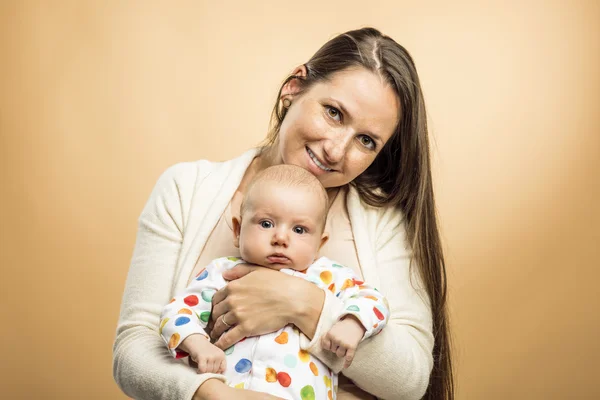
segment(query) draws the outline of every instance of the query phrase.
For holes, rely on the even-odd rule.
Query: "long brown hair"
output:
[[[454,400],[454,383],[451,359],[451,348],[447,304],[447,288],[445,262],[438,227],[432,182],[427,120],[424,99],[414,62],[406,49],[374,28],[365,28],[347,32],[332,39],[322,46],[305,65],[307,72],[306,77],[289,76],[282,84],[273,110],[271,128],[265,146],[275,143],[288,108],[281,106],[279,101],[284,86],[293,79],[297,79],[302,92],[318,82],[328,80],[332,74],[351,67],[362,67],[379,75],[387,81],[395,91],[400,101],[400,121],[394,133],[369,168],[352,182],[365,202],[374,206],[395,206],[400,208],[406,219],[407,234],[413,250],[413,259],[417,265],[431,303],[433,322],[434,345],[433,354],[434,365],[424,399]]]

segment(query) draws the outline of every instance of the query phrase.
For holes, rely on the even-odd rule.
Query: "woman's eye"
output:
[[[375,143],[373,139],[366,135],[361,135],[359,139],[362,145],[370,149],[375,149]]]
[[[273,227],[273,224],[269,221],[261,221],[261,223],[260,223],[262,228],[268,229]]]
[[[341,113],[337,108],[330,106],[326,106],[328,116],[337,121],[341,121]]]
[[[306,229],[302,227],[298,226],[297,226],[295,227],[294,227],[293,231],[298,234],[302,234],[306,232]]]

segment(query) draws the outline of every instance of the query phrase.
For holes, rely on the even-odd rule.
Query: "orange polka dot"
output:
[[[318,369],[316,365],[312,362],[310,362],[310,369],[315,376],[318,376]]]
[[[179,343],[180,337],[181,336],[177,333],[174,333],[171,337],[169,341],[168,347],[171,349],[172,349],[176,348]]]
[[[272,368],[266,368],[266,381],[269,382],[276,382],[277,380],[277,372]]]

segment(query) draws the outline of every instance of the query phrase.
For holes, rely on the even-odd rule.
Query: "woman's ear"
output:
[[[240,247],[239,243],[239,239],[241,230],[241,220],[234,216],[235,217],[232,217],[232,229],[234,237],[234,245],[237,249],[238,248]]]
[[[292,97],[298,93],[301,89],[298,79],[292,79],[283,86],[280,100]],[[301,79],[305,78],[307,75],[307,69],[305,65],[300,65],[293,71],[292,75],[293,75]]]

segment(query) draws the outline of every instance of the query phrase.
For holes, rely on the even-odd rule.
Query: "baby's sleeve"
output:
[[[192,334],[200,334],[209,338],[205,330],[210,318],[212,306],[212,297],[216,291],[225,286],[226,282],[222,277],[222,272],[231,267],[232,259],[221,258],[212,261],[208,266],[199,272],[186,289],[176,294],[170,302],[164,308],[161,314],[161,320],[159,328],[159,332],[172,355],[177,358],[187,357],[187,353],[177,349],[181,342]]]
[[[342,312],[337,317],[338,321],[349,315],[351,315],[358,319],[366,330],[363,339],[367,338],[380,332],[386,324],[390,315],[389,307],[385,298],[377,289],[359,279],[352,269],[332,262],[327,265],[323,263],[315,267],[311,267],[307,276],[309,280],[325,284],[325,287],[343,302]]]

